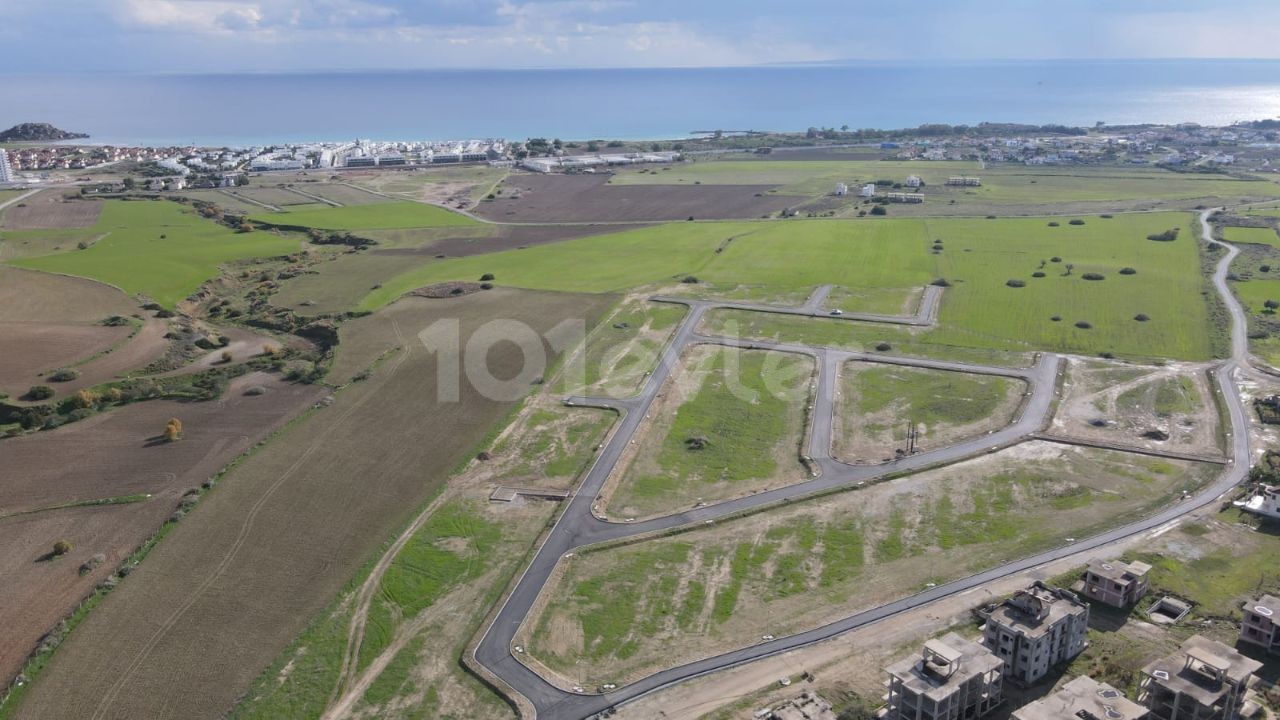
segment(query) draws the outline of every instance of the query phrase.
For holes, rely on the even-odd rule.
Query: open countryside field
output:
[[[981,168],[977,162],[776,160],[726,159],[678,163],[669,170],[622,170],[611,179],[611,185],[660,184],[692,185],[696,184],[773,185],[778,194],[816,196],[830,194],[836,182],[844,182],[851,187],[881,180],[903,183],[908,175],[916,175],[925,182],[926,203],[950,203],[979,206],[1026,205],[1143,200],[1221,201],[1235,203],[1245,199],[1280,198],[1280,185],[1262,180],[1244,180],[1214,175],[1181,174],[1155,168],[1077,167],[1028,167],[1017,165],[997,165]],[[946,187],[945,180],[952,175],[981,176],[981,187]]]
[[[0,585],[0,677],[7,683],[42,636],[170,517],[184,494],[200,486],[223,466],[320,397],[321,388],[287,384],[275,376],[253,372],[232,382],[223,400],[194,403],[160,400],[136,403],[53,430],[0,442],[0,465],[7,469],[6,481],[0,489],[0,539],[8,549],[0,563],[6,582]],[[184,421],[184,440],[174,443],[159,442],[158,437],[172,416]],[[65,558],[46,557],[55,541],[68,539],[74,548]],[[83,574],[78,568],[101,553],[102,562]],[[261,396],[245,396],[245,390],[258,385],[267,391]]]
[[[1263,244],[1273,246],[1280,246],[1280,236],[1274,228],[1226,227],[1223,232],[1225,241],[1236,243],[1242,243]]]
[[[58,254],[14,260],[10,264],[33,269],[86,277],[118,287],[129,293],[147,297],[170,309],[198,288],[201,283],[217,275],[220,265],[236,260],[287,254],[298,249],[298,241],[261,233],[240,233],[200,218],[179,204],[166,201],[107,201],[93,230],[104,237],[85,250],[70,249]]]
[[[117,289],[84,279],[53,275],[0,265],[0,346],[5,349],[0,355],[0,391],[15,397],[25,393],[30,386],[41,382],[40,374],[85,361],[125,341],[134,330],[130,325],[107,327],[101,324],[102,320],[113,315],[127,316],[141,310]]]
[[[337,208],[307,209],[277,213],[260,212],[250,216],[253,221],[278,226],[317,228],[328,230],[388,229],[427,227],[463,226],[475,224],[474,220],[442,208],[421,203],[388,201],[388,202]]]
[[[374,309],[415,287],[445,280],[467,280],[492,272],[500,285],[581,292],[608,292],[688,276],[719,285],[748,284],[803,291],[824,283],[855,288],[910,288],[945,277],[952,285],[943,296],[939,327],[917,337],[940,346],[959,346],[1018,352],[1036,349],[1199,360],[1214,356],[1215,340],[1208,323],[1207,293],[1189,213],[1153,213],[1082,219],[1078,225],[1041,218],[844,221],[802,220],[784,223],[704,223],[678,224],[587,238],[517,251],[432,263],[392,279],[363,299],[361,309]],[[1176,228],[1182,232],[1173,242],[1155,242],[1146,237]],[[787,319],[762,321],[791,325],[808,321]],[[907,332],[887,327],[888,334]]]
[[[847,462],[873,463],[893,458],[896,449],[906,450],[909,423],[916,423],[916,451],[928,451],[1000,428],[1012,421],[1027,387],[1024,382],[1007,378],[914,368],[851,362],[842,367],[834,455]]]
[[[927,582],[941,582],[1114,526],[1172,502],[1183,489],[1198,487],[1214,475],[1215,467],[1035,442],[951,466],[647,541],[583,551],[564,560],[517,639],[563,683],[594,687],[604,683],[622,684],[664,667],[757,642],[762,634],[786,635],[922,589]]]
[[[649,412],[652,419],[632,451],[619,463],[612,487],[604,491],[609,515],[633,518],[669,514],[705,502],[714,502],[804,480],[809,476],[799,459],[813,367],[810,357],[701,345],[687,351],[658,404]]]
[[[632,296],[627,298],[602,322],[588,334],[583,348],[570,359],[559,383],[564,394],[615,397],[630,397],[639,391],[656,364],[671,335],[686,313],[685,305],[652,302],[643,297]]]
[[[0,229],[13,230],[85,228],[93,226],[104,206],[102,202],[64,198],[65,190],[50,188],[5,209],[0,220]]]
[[[326,708],[346,708],[358,714],[373,712],[378,718],[457,717],[510,718],[510,708],[458,666],[456,659],[531,544],[555,511],[555,504],[536,501],[492,504],[486,497],[493,485],[568,489],[589,462],[616,415],[608,411],[564,407],[544,391],[534,396],[491,446],[489,459],[470,462],[434,502],[421,526],[389,564],[368,607],[363,638],[354,652],[356,663],[347,669],[343,692],[336,698],[332,689],[340,684],[342,659],[357,599],[347,592],[331,605],[260,678],[233,714],[233,718],[317,717]]]
[[[486,165],[450,166],[435,167],[392,172],[380,171],[356,172],[349,171],[342,174],[343,181],[387,195],[415,201],[454,206],[474,204],[493,191],[508,174],[508,169],[490,167]]]

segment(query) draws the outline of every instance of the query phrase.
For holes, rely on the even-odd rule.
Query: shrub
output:
[[[1105,219],[1112,219],[1114,215],[1110,214],[1102,214],[1098,217]]]
[[[1081,277],[1086,280],[1095,281],[1100,281],[1105,279],[1104,275],[1097,273],[1084,273]]]
[[[480,288],[483,290],[490,290],[494,287],[493,283],[485,282],[480,284]]]
[[[233,353],[229,350],[224,350],[220,355],[221,362],[225,364],[233,362]]]
[[[1176,240],[1180,231],[1180,228],[1172,228],[1161,233],[1151,234],[1147,236],[1147,239],[1160,242],[1170,242]]]
[[[1149,316],[1143,313],[1140,313],[1134,316],[1134,320],[1140,322],[1145,322],[1149,320]]]
[[[265,387],[261,386],[253,386],[245,389],[244,395],[249,396],[259,396],[264,395],[267,391]]]
[[[1124,275],[1133,275],[1137,273],[1136,269],[1129,267],[1125,267],[1118,270],[1119,274]]]
[[[492,273],[483,273],[479,279],[482,282],[492,281],[495,279],[495,275]]]
[[[1006,286],[1013,288],[1020,288],[1025,287],[1026,284],[1025,281],[1018,279],[1010,279],[1006,281]]]
[[[887,211],[883,205],[877,205],[870,210],[870,215],[882,216],[886,215]]]
[[[1082,329],[1091,329],[1092,325],[1086,321],[1079,321],[1075,323],[1075,327]]]
[[[997,219],[997,216],[993,215],[988,215],[984,218],[989,220],[996,219]]]
[[[933,281],[930,285],[941,287],[950,287],[951,283],[944,278],[938,278]]]
[[[1055,256],[1050,258],[1050,262],[1057,263],[1058,263],[1062,262],[1062,258],[1057,256]]]
[[[1047,223],[1048,227],[1060,227],[1060,223],[1056,221],[1051,221]]]
[[[1271,266],[1269,265],[1264,265],[1266,264],[1259,266],[1259,271],[1263,273],[1267,273],[1271,271]]]
[[[681,279],[681,283],[688,284],[695,284],[699,282],[695,275],[688,275]]]
[[[1099,353],[1099,356],[1105,359],[1112,359],[1115,357],[1113,353],[1109,351],[1104,351]]]
[[[1264,302],[1264,307],[1266,310],[1273,311],[1280,307],[1280,302],[1275,300],[1269,299]]]
[[[875,347],[876,351],[885,352],[891,350],[891,345],[886,342],[879,342]]]
[[[68,382],[76,379],[80,376],[77,370],[63,368],[55,371],[47,377],[51,382]]]
[[[71,400],[71,405],[76,409],[88,409],[96,406],[99,397],[94,393],[88,390],[80,390],[75,394]]]
[[[52,552],[53,556],[58,557],[66,555],[73,549],[73,545],[68,540],[63,539],[56,541],[53,545]]]
[[[1046,274],[1042,271],[1036,271],[1032,273],[1032,277],[1035,278],[1042,278],[1046,276]]]
[[[54,390],[48,386],[44,385],[35,385],[30,387],[24,397],[26,400],[37,401],[46,400],[54,396]]]
[[[1085,221],[1081,219],[1073,219],[1067,224],[1075,226],[1080,226],[1085,225]]]
[[[168,422],[161,436],[165,442],[175,442],[182,439],[183,427],[181,421],[176,418],[171,418]]]

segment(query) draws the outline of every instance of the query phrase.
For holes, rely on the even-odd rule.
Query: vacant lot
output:
[[[942,582],[1120,524],[1171,502],[1182,489],[1197,487],[1214,475],[1214,467],[1033,442],[960,464],[649,541],[578,554],[561,562],[557,578],[544,590],[542,611],[529,619],[519,638],[531,655],[567,682],[589,687],[610,682],[621,684],[658,669],[756,642],[764,634],[784,636],[919,590],[929,582]]]
[[[0,538],[9,550],[0,561],[0,571],[10,580],[0,585],[0,678],[11,679],[40,636],[50,629],[169,517],[183,494],[199,485],[240,454],[320,396],[320,388],[286,384],[271,375],[253,374],[234,380],[224,401],[196,403],[155,401],[133,404],[58,429],[0,442],[0,466],[7,468],[7,481],[0,489]],[[184,421],[183,441],[164,444],[157,438],[171,417]],[[73,552],[54,561],[47,557],[54,542],[64,538],[73,544]],[[80,575],[78,567],[99,553],[106,559],[98,568]],[[244,390],[255,385],[267,388],[264,396],[245,396]],[[117,504],[86,506],[98,500]]]
[[[63,190],[54,189],[45,191],[7,208],[3,214],[3,228],[10,230],[47,229],[70,228],[84,228],[94,226],[104,205],[102,202],[73,199],[65,199]]]
[[[641,296],[632,296],[623,301],[606,320],[593,329],[587,337],[584,349],[573,357],[559,381],[565,394],[572,394],[623,398],[632,396],[639,391],[654,368],[671,335],[686,313],[686,306],[652,302]]]
[[[199,217],[179,204],[166,201],[107,201],[94,229],[104,237],[85,250],[69,250],[58,254],[14,260],[11,264],[34,269],[87,277],[119,287],[129,293],[148,297],[169,309],[196,290],[201,283],[217,275],[222,264],[240,259],[281,255],[296,251],[299,242],[265,233],[239,233]]]
[[[770,185],[709,185],[692,187],[653,185],[610,185],[608,175],[519,174],[510,176],[501,186],[502,193],[480,203],[475,210],[477,214],[496,221],[513,222],[668,221],[672,220],[758,218],[801,202],[804,198],[768,194]]]
[[[338,208],[308,209],[278,213],[260,213],[250,216],[254,221],[274,225],[316,228],[331,230],[388,229],[427,227],[462,226],[472,225],[476,222],[464,216],[438,207],[420,203],[387,201],[379,203]]]
[[[367,379],[336,394],[334,403],[305,417],[235,468],[63,644],[15,717],[85,717],[100,709],[103,718],[173,715],[189,718],[221,718],[254,680],[334,597],[345,584],[444,482],[512,403],[485,399],[464,382],[458,402],[441,401],[436,392],[436,358],[417,341],[417,333],[439,319],[458,319],[464,342],[477,327],[494,318],[512,318],[544,331],[565,318],[598,312],[601,305],[573,296],[500,290],[447,301],[413,298],[344,326],[336,375],[349,377],[391,351]],[[488,357],[489,370],[499,377],[513,377],[520,368],[520,354],[514,346],[499,344]],[[361,355],[343,360],[347,347]]]
[[[1261,244],[1275,246],[1280,246],[1280,235],[1274,228],[1227,227],[1223,229],[1224,239],[1230,242],[1239,243]]]
[[[303,192],[321,197],[344,206],[385,203],[388,199],[378,195],[346,184],[333,182],[334,183],[298,183],[291,186]]]
[[[373,309],[411,288],[444,280],[470,279],[491,271],[502,285],[583,292],[617,291],[691,276],[719,286],[745,285],[801,293],[823,283],[862,290],[915,288],[944,277],[951,285],[943,297],[939,327],[927,336],[931,344],[1013,351],[1049,349],[1090,354],[1105,352],[1143,358],[1207,359],[1213,356],[1217,336],[1210,328],[1198,250],[1189,213],[1152,213],[1063,221],[1047,219],[813,220],[761,223],[685,223],[603,235],[522,250],[428,264],[389,280],[362,301],[361,308]],[[1153,242],[1148,236],[1176,228],[1182,231],[1173,242]]]
[[[181,194],[185,197],[215,204],[225,211],[235,214],[251,214],[261,212],[265,209],[260,205],[248,201],[236,196],[234,188],[222,189],[184,190]]]
[[[257,187],[247,187],[227,188],[226,193],[242,198],[246,198],[253,204],[260,204],[278,207],[287,210],[291,210],[291,206],[312,206],[317,203],[314,199],[298,193],[293,192],[286,187],[277,187],[259,186]],[[259,205],[258,212],[262,211]]]
[[[917,451],[932,450],[1003,427],[1011,422],[1027,388],[1024,382],[1007,378],[852,362],[844,365],[841,377],[841,395],[837,413],[834,454],[847,462],[877,462],[893,458],[896,450],[907,451],[908,424],[913,422],[917,436],[915,447]]]
[[[99,322],[110,315],[126,316],[139,310],[123,293],[111,287],[87,280],[0,266],[0,346],[5,349],[0,355],[0,391],[16,397],[40,381],[39,374],[86,360],[124,341],[134,329],[130,326],[106,327]]]
[[[809,357],[706,345],[688,349],[657,405],[649,412],[652,419],[627,457],[623,457],[605,494],[610,515],[632,517],[664,514],[707,502],[742,496],[759,490],[797,482],[808,477],[799,459],[813,364]]]
[[[1157,367],[1131,366],[1072,358],[1068,360],[1068,373],[1061,402],[1051,427],[1053,432],[1071,436],[1132,445],[1211,454],[1220,454],[1219,419],[1204,368],[1174,364]],[[1157,433],[1163,433],[1168,436],[1162,441]]]
[[[472,205],[493,190],[509,171],[504,168],[493,168],[483,165],[470,165],[453,167],[446,166],[408,170],[382,170],[362,172],[344,172],[341,178],[356,185],[394,196],[416,201],[451,206]]]

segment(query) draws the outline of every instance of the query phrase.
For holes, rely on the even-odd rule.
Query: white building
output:
[[[922,186],[922,180],[917,176],[911,175],[906,178],[905,183],[907,187],[912,188],[918,188]]]
[[[872,184],[867,184],[863,186],[860,192],[860,197],[867,198],[874,197],[876,190],[876,186],[873,182]]]
[[[1052,667],[1075,657],[1085,649],[1089,607],[1070,592],[1037,582],[1000,604],[991,614],[984,627],[983,644],[1005,663],[1005,677],[1024,686],[1033,684],[1046,675]]]
[[[1258,491],[1246,501],[1235,501],[1235,505],[1248,512],[1273,519],[1280,519],[1280,488],[1260,484]]]
[[[3,149],[0,149],[0,184],[10,183],[14,182],[12,169],[9,163],[7,152]]]
[[[834,195],[840,197],[847,195],[848,191],[848,186],[844,183],[836,183],[834,190]]]

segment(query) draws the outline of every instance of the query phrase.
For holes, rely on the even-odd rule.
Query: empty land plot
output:
[[[252,203],[235,196],[233,189],[220,190],[216,189],[206,189],[202,190],[184,190],[181,196],[217,205],[224,211],[236,214],[249,214],[261,212],[265,209],[260,205]]]
[[[832,194],[835,183],[842,182],[851,186],[882,180],[904,182],[907,176],[914,174],[924,179],[927,185],[942,185],[948,176],[982,174],[977,162],[902,162],[822,160],[787,160],[724,159],[688,161],[655,169],[647,168],[619,170],[610,181],[612,185],[666,185],[693,186],[699,183],[706,185],[758,185],[773,186],[780,195],[817,196]]]
[[[51,254],[66,250],[79,249],[81,243],[87,246],[102,238],[104,234],[95,232],[90,228],[71,228],[67,229],[21,230],[8,230],[0,231],[0,261],[7,261],[27,257]]]
[[[40,374],[85,360],[125,340],[133,330],[130,326],[104,327],[100,321],[111,315],[126,316],[139,310],[120,290],[88,280],[0,266],[0,347],[6,349],[0,355],[0,390],[17,397],[39,381]]]
[[[924,225],[918,220],[874,222],[842,221],[805,221],[762,223],[680,223],[594,236],[478,258],[460,258],[406,272],[363,300],[362,308],[374,309],[409,289],[434,282],[470,278],[484,272],[494,272],[501,283],[520,287],[587,292],[612,292],[655,283],[669,284],[689,276],[719,287],[752,286],[762,293],[807,294],[815,285],[828,284],[870,288],[922,286],[934,278],[935,257],[930,254]]]
[[[438,207],[421,203],[388,201],[381,203],[335,208],[301,210],[294,212],[286,210],[282,213],[259,213],[250,217],[254,221],[277,226],[313,228],[329,230],[387,229],[473,225],[475,221],[463,215]]]
[[[655,185],[609,185],[607,175],[522,174],[510,176],[502,185],[503,192],[481,202],[474,211],[479,215],[496,221],[516,222],[669,221],[673,220],[754,218],[774,214],[805,198],[769,194],[769,185],[708,185],[695,187]]]
[[[94,229],[103,238],[86,249],[10,261],[16,266],[86,277],[113,285],[129,293],[145,296],[170,309],[198,288],[201,283],[216,276],[222,264],[241,259],[282,255],[296,251],[300,245],[297,241],[264,233],[240,233],[199,217],[176,203],[165,201],[107,201]]]
[[[660,669],[757,642],[762,634],[785,636],[921,590],[929,582],[943,582],[1124,523],[1173,502],[1182,490],[1199,487],[1215,474],[1212,466],[1033,442],[963,463],[644,542],[583,551],[563,561],[516,640],[564,682],[590,687],[605,683],[623,684]]]
[[[813,362],[805,356],[703,345],[687,350],[678,371],[674,374],[635,447],[623,458],[604,493],[610,515],[636,517],[664,514],[691,507],[701,501],[713,502],[799,481],[808,476],[799,460]]]
[[[0,538],[8,550],[0,561],[0,571],[10,580],[0,585],[0,677],[7,684],[41,636],[49,630],[171,515],[183,494],[200,485],[223,466],[321,396],[321,388],[287,384],[272,376],[255,373],[233,380],[223,402],[186,403],[156,400],[129,405],[64,427],[0,442],[0,465],[9,471],[0,493]],[[157,439],[169,418],[181,418],[185,432],[182,442],[164,443]],[[65,557],[54,560],[47,556],[55,541],[67,539],[74,549]],[[99,553],[105,557],[100,565],[81,574],[79,567]],[[265,396],[246,396],[243,392],[254,385],[266,388]]]
[[[684,305],[651,302],[642,297],[632,296],[623,301],[615,311],[588,334],[583,349],[568,362],[560,380],[564,394],[616,397],[629,397],[638,392],[655,367],[673,332],[688,310]]]
[[[366,187],[375,191],[416,201],[440,204],[474,203],[489,192],[507,175],[508,170],[480,165],[450,167],[445,166],[399,171],[344,172],[342,177],[356,185]]]
[[[830,290],[823,308],[838,309],[844,312],[910,316],[917,311],[923,292],[922,287],[906,288],[855,288],[837,287]]]
[[[296,189],[312,195],[318,196],[345,206],[385,203],[388,199],[372,193],[341,183],[297,183]]]
[[[1280,246],[1280,236],[1275,229],[1268,227],[1257,228],[1249,227],[1225,227],[1223,231],[1224,239],[1229,242],[1238,243],[1260,244],[1274,246]]]
[[[713,300],[742,301],[772,305],[793,307],[802,305],[812,292],[812,288],[802,287],[781,287],[768,285],[742,284],[720,284],[700,280],[696,283],[684,282],[662,287],[655,292],[667,295]]]
[[[467,718],[510,718],[510,708],[460,667],[457,661],[470,638],[555,511],[556,504],[518,499],[510,503],[488,503],[486,496],[493,486],[567,489],[588,465],[616,415],[610,411],[563,407],[551,393],[542,392],[532,397],[491,445],[487,459],[474,461],[450,482],[421,528],[391,564],[369,609],[357,667],[348,669],[346,691],[333,696],[354,611],[354,590],[343,594],[262,674],[232,716],[238,718],[316,717],[324,708],[356,708],[356,713],[388,718],[446,716],[445,711]]]
[[[842,369],[834,452],[841,459],[853,462],[877,462],[894,457],[895,450],[907,448],[908,423],[914,423],[917,435],[916,449],[923,451],[935,449],[1003,427],[1012,421],[1027,386],[1023,381],[1008,378],[856,362],[849,362]]]
[[[259,203],[283,208],[287,206],[310,205],[315,204],[315,200],[291,191],[285,187],[260,187],[240,187],[226,190],[227,193]],[[262,208],[258,206],[256,212],[262,212]]]
[[[94,225],[104,205],[101,201],[93,200],[67,199],[62,190],[53,189],[44,191],[4,210],[0,222],[5,230],[57,229],[66,228],[86,228]]]
[[[104,717],[222,717],[257,677],[333,598],[397,527],[402,527],[513,404],[485,398],[467,382],[460,387],[460,402],[438,397],[436,358],[417,341],[417,333],[443,317],[458,319],[464,344],[476,329],[493,318],[515,319],[543,332],[564,318],[598,312],[601,305],[575,296],[500,290],[466,296],[443,312],[436,301],[410,297],[385,311],[344,324],[339,360],[349,345],[365,355],[345,362],[362,370],[391,347],[404,347],[375,369],[370,378],[336,394],[333,405],[307,415],[235,467],[203,501],[65,641],[13,717],[85,717],[100,708]],[[487,358],[490,371],[497,377],[514,377],[521,368],[522,355],[517,347],[500,345]]]
[[[1204,367],[1173,364],[1158,367],[1124,366],[1113,363],[1069,358],[1063,396],[1051,426],[1053,432],[1079,438],[1216,455],[1221,453],[1218,436],[1220,422]],[[1163,441],[1158,433],[1168,434]]]

